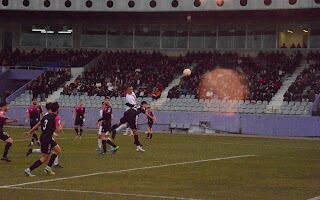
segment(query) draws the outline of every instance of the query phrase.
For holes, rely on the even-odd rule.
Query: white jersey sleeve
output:
[[[99,112],[99,116],[102,117],[103,113],[103,112],[102,108]]]

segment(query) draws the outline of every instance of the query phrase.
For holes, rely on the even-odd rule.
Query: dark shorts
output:
[[[103,122],[102,124],[102,128],[101,132],[104,133],[110,132],[111,128],[111,122]]]
[[[151,130],[152,129],[153,123],[148,122],[148,126]]]
[[[122,124],[127,123],[129,127],[129,128],[133,130],[133,129],[137,129],[137,127],[136,116],[132,117],[124,116],[120,119],[120,123]]]
[[[41,152],[44,154],[50,154],[52,149],[56,146],[57,146],[57,144],[52,138],[48,138],[42,137],[44,138],[40,138],[41,148]]]
[[[82,118],[76,118],[75,121],[75,126],[83,126],[84,122]]]
[[[6,131],[1,131],[0,134],[0,140],[5,141],[10,138],[10,135],[5,132]]]
[[[30,125],[31,129],[40,121],[36,119],[30,119]]]

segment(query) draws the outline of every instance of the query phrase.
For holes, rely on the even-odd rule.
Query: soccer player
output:
[[[106,154],[107,148],[106,144],[107,145],[108,144],[113,147],[113,153],[115,153],[119,148],[119,146],[115,145],[111,140],[108,135],[110,131],[111,127],[112,111],[112,109],[110,105],[110,101],[109,98],[106,98],[104,102],[104,106],[102,114],[102,117],[97,121],[97,125],[98,127],[102,126],[100,137],[100,138],[102,142],[102,150],[103,148],[102,154]]]
[[[2,102],[1,104],[0,102],[0,140],[4,141],[6,143],[2,158],[0,159],[7,162],[11,162],[12,161],[8,158],[8,154],[9,150],[13,143],[13,139],[4,131],[3,130],[3,126],[6,124],[11,124],[17,122],[17,120],[12,120],[7,117],[6,116],[6,112],[8,111],[8,107],[6,102]]]
[[[131,108],[135,107],[137,104],[136,100],[136,96],[133,90],[133,88],[134,87],[130,86],[127,88],[126,101],[126,109],[125,111],[129,110]],[[118,132],[120,128],[121,130],[123,126],[127,127],[126,130],[126,131],[123,135],[127,136],[128,134],[129,136],[129,130],[130,132],[130,136],[134,135],[133,134],[133,132],[128,125],[129,124],[124,124],[124,125],[118,128],[117,130]]]
[[[139,108],[135,108],[133,107],[126,111],[118,124],[113,125],[111,129],[112,135],[112,139],[114,139],[116,135],[117,131],[116,129],[123,124],[128,123],[129,126],[133,132],[134,138],[134,143],[136,146],[136,151],[141,152],[145,152],[145,151],[142,147],[142,145],[139,140],[139,137],[137,131],[137,116],[141,113],[143,113],[148,116],[147,112],[146,114],[146,109],[148,105],[146,101],[142,101],[140,106]]]
[[[29,119],[31,129],[38,123],[43,116],[42,111],[42,109],[40,105],[39,107],[37,100],[35,99],[32,100],[32,104],[31,106],[27,108],[26,115],[26,123]],[[38,130],[35,130],[32,134],[32,138],[29,146],[32,146],[36,141],[39,146],[40,146],[39,140],[36,131]]]
[[[101,124],[98,128],[98,146],[97,151],[101,152],[102,148],[102,140],[100,139],[101,137],[100,138],[101,134],[102,128]],[[103,101],[102,103],[102,107],[100,111],[99,109],[99,118],[102,118],[104,108],[105,106]]]
[[[85,107],[84,109],[82,101],[80,101],[79,106],[75,108],[73,116],[74,124],[74,129],[76,133],[76,136],[80,138],[82,137],[83,130],[83,126],[85,119],[84,114],[85,116]]]
[[[56,102],[53,103],[50,103],[50,105],[45,107],[48,107],[48,114],[44,116],[38,124],[28,132],[27,131],[27,135],[31,135],[33,131],[37,128],[41,127],[41,131],[42,131],[40,138],[41,149],[42,155],[39,160],[35,162],[28,168],[24,170],[25,175],[30,176],[34,176],[31,172],[43,164],[42,163],[48,162],[47,166],[46,166],[44,172],[50,175],[55,175],[55,174],[51,168],[57,156],[61,153],[61,149],[59,145],[54,141],[53,137],[54,133],[59,134],[63,131],[63,126],[60,121],[57,117],[59,109],[59,104]],[[51,158],[50,156],[51,153]]]
[[[152,133],[153,135],[152,128],[152,127],[156,120],[156,118],[153,112],[152,111],[150,106],[148,106],[146,111],[148,115],[147,118],[148,122],[147,135],[147,139],[152,139]]]
[[[41,154],[41,149],[34,149],[31,147],[30,147],[26,154],[26,156],[28,156],[32,154],[32,153],[36,153]],[[57,156],[54,162],[53,166],[56,168],[62,168],[64,167],[60,165],[59,160],[59,156]],[[47,103],[46,106],[47,111],[49,111],[51,107],[50,108],[51,104],[52,103]],[[56,118],[56,120],[59,120],[57,121],[61,120],[59,114]],[[58,136],[55,132],[54,135],[54,136]],[[49,113],[47,112],[45,115],[46,115]],[[53,138],[54,140],[54,137]]]

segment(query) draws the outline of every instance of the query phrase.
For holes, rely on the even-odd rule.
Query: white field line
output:
[[[320,200],[320,196],[316,197],[309,199],[307,200]]]
[[[251,144],[247,143],[233,142],[217,142],[219,141],[215,142],[216,141],[212,142],[218,144],[233,145],[237,145],[252,146],[258,146],[273,147],[274,149],[274,145],[281,145],[279,144],[268,144],[268,142],[259,144],[260,143],[249,143]],[[314,148],[303,147],[299,147],[293,146],[295,147],[290,147],[288,148],[299,149],[312,149]]]
[[[67,140],[68,139],[72,140],[75,138],[61,137],[62,138],[58,137],[55,139],[60,140]],[[31,138],[29,139],[25,139],[15,140],[13,137],[14,142],[18,142],[29,141],[31,140]],[[95,137],[89,136],[91,137],[84,137],[80,140],[87,139],[92,139],[97,138],[97,136]]]
[[[37,188],[33,188],[15,187],[10,187],[5,189],[21,190],[25,190],[44,191],[52,191],[57,192],[74,193],[87,194],[104,195],[108,196],[113,195],[123,196],[140,197],[151,198],[164,199],[168,199],[187,200],[201,200],[199,199],[187,198],[181,197],[165,196],[161,195],[157,195],[139,194],[127,193],[109,192],[90,191],[80,190],[75,190],[57,189],[53,189]]]
[[[66,177],[51,179],[36,181],[27,182],[18,184],[0,186],[0,188],[16,187],[41,183],[54,182],[66,180],[81,178],[106,174],[113,174],[126,172],[143,170],[148,169],[153,169],[166,167],[182,165],[200,163],[208,162],[213,161],[225,160],[241,158],[249,157],[253,157],[256,155],[240,155],[238,156],[234,156],[226,157],[216,158],[201,160],[192,161],[175,163],[158,165],[142,167],[125,169],[112,171],[99,172],[74,176]]]

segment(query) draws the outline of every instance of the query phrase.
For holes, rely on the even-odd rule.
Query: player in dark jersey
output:
[[[37,100],[35,99],[33,99],[32,104],[31,106],[27,108],[26,115],[26,123],[29,119],[30,125],[31,130],[40,120],[43,117],[42,110],[41,106],[39,106]],[[37,142],[38,145],[40,145],[38,137],[35,130],[35,132],[32,133],[32,138],[30,144],[31,147],[34,143],[35,142]]]
[[[107,149],[106,145],[108,144],[114,148],[112,150],[114,154],[119,148],[119,146],[115,145],[111,140],[108,135],[111,129],[112,111],[112,109],[110,105],[110,99],[107,97],[104,102],[104,106],[102,112],[102,116],[97,122],[97,127],[102,127],[100,136],[99,137],[102,141],[102,147],[103,151],[102,154],[106,154]]]
[[[145,151],[142,147],[142,145],[139,140],[139,137],[137,131],[137,121],[136,117],[141,113],[143,113],[148,116],[147,112],[146,114],[146,109],[148,106],[147,102],[146,101],[142,101],[140,106],[139,108],[135,108],[133,107],[129,109],[126,111],[118,124],[113,125],[111,130],[112,134],[112,139],[114,139],[116,135],[116,128],[122,125],[123,124],[128,123],[129,126],[133,132],[134,138],[134,143],[136,146],[136,150],[139,152],[145,152]]]
[[[43,163],[48,162],[48,164],[45,169],[44,172],[50,175],[54,175],[55,174],[52,170],[52,166],[57,156],[61,153],[61,149],[59,145],[57,144],[53,138],[54,133],[59,134],[63,131],[63,126],[60,122],[59,118],[57,117],[59,108],[59,104],[56,102],[54,103],[50,103],[50,105],[45,107],[49,108],[48,112],[49,113],[45,115],[37,125],[28,132],[27,131],[27,135],[31,135],[33,131],[37,128],[41,127],[41,131],[42,131],[40,138],[42,156],[28,168],[24,170],[25,175],[29,176],[33,176],[32,171],[39,167]],[[51,153],[51,158],[50,156]]]
[[[150,116],[147,116],[148,123],[147,134],[147,139],[152,139],[153,134],[152,131],[152,127],[156,120],[156,118],[153,112],[152,111],[150,106],[149,106],[146,111],[146,113]]]
[[[1,159],[1,160],[9,162],[11,162],[12,161],[8,158],[8,154],[9,150],[13,143],[13,139],[3,130],[3,126],[6,124],[9,124],[17,122],[17,120],[12,120],[7,117],[6,118],[6,113],[8,110],[8,108],[7,103],[3,102],[4,103],[0,103],[0,140],[4,141],[6,143],[3,155]]]
[[[26,154],[26,156],[28,156],[34,153],[40,154],[42,153],[40,148],[34,149],[30,146]],[[60,165],[59,160],[59,156],[57,156],[54,162],[53,167],[58,168],[64,168]],[[49,111],[51,108],[51,103],[47,103],[46,106],[47,111]],[[58,120],[60,120],[60,116],[58,115],[56,118],[56,120],[60,121]],[[54,134],[54,136],[59,136],[55,134]],[[48,114],[48,113],[49,112],[45,113]],[[53,138],[54,140],[54,137]]]
[[[74,111],[73,117],[74,123],[74,129],[76,133],[76,136],[80,138],[82,137],[83,130],[83,126],[85,119],[85,107],[84,109],[82,101],[80,101],[79,106],[76,107]]]

